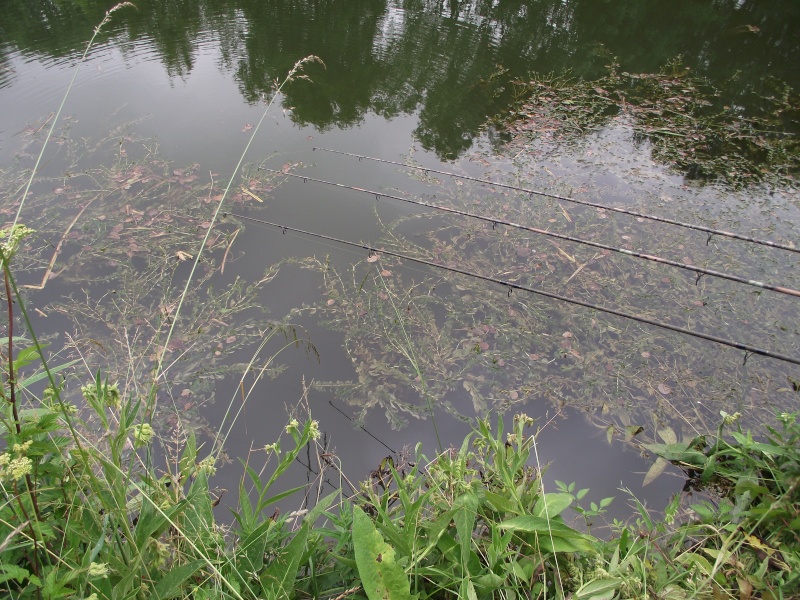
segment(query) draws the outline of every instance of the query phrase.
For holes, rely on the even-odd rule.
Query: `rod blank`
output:
[[[572,203],[606,210],[663,223],[704,232],[710,236],[714,235],[736,239],[795,253],[800,253],[800,248],[747,236],[733,232],[715,229],[700,225],[691,224],[639,212],[550,193],[523,187],[510,185],[425,167],[405,164],[389,160],[335,150],[318,147],[311,149],[343,155],[355,158],[400,166],[404,168],[425,171],[475,182],[513,190]]]
[[[648,254],[615,247],[604,244],[553,232],[496,218],[489,217],[457,209],[442,206],[426,202],[353,186],[323,180],[307,176],[270,169],[264,169],[265,171],[323,184],[351,190],[389,199],[401,201],[483,221],[491,223],[495,225],[499,224],[538,234],[614,252],[641,259],[691,271],[697,274],[698,278],[702,275],[707,275],[800,298],[800,291],[784,287],[745,278],[710,269],[671,260]]]

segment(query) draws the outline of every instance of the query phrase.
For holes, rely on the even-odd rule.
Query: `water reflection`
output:
[[[316,86],[286,90],[295,121],[322,129],[357,126],[369,111],[388,117],[418,111],[420,121],[415,133],[424,147],[444,158],[456,158],[468,148],[486,120],[509,101],[509,94],[499,94],[503,80],[492,79],[503,67],[512,78],[533,72],[571,72],[577,76],[597,76],[613,56],[618,57],[624,70],[653,71],[680,53],[695,71],[710,78],[720,91],[722,104],[735,105],[755,115],[759,110],[766,75],[797,85],[799,73],[793,67],[800,50],[800,38],[794,34],[800,25],[800,4],[769,5],[745,0],[663,3],[575,1],[475,1],[374,0],[345,4],[322,1],[288,2],[284,0],[211,0],[199,1],[145,0],[119,14],[101,34],[106,43],[119,45],[131,58],[143,52],[158,58],[172,78],[191,74],[201,45],[214,40],[219,68],[232,73],[244,98],[252,103],[272,90],[272,82],[286,72],[296,60],[311,53],[322,57],[328,67],[312,73]],[[16,52],[43,60],[75,58],[112,2],[58,2],[5,0],[0,28],[0,65]],[[4,68],[0,85],[9,85],[19,76]]]

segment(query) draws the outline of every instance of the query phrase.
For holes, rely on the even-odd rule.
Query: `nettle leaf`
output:
[[[353,506],[353,543],[357,568],[364,590],[370,600],[416,600],[419,595],[412,595],[410,591],[410,582],[408,577],[401,566],[395,562],[395,550],[385,542],[368,516],[357,506]]]

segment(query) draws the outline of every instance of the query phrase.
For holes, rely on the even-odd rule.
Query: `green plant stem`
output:
[[[8,314],[8,373],[9,393],[8,400],[11,405],[14,423],[17,435],[21,434],[21,428],[15,394],[14,370],[13,359],[13,305],[11,293],[11,288],[8,271],[8,264],[4,257],[3,263],[4,277]]]
[[[33,525],[28,515],[20,496],[17,483],[14,481],[14,493],[25,521],[28,522],[30,535],[33,542],[32,565],[34,570],[34,574],[38,577],[40,576],[40,572],[37,549],[38,543]]]

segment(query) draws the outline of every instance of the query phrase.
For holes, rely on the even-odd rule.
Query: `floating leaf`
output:
[[[658,457],[646,474],[642,485],[646,486],[653,482],[661,474],[669,463],[665,458]]]

